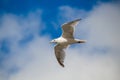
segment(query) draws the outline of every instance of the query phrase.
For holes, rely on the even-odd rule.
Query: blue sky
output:
[[[8,13],[12,13],[18,15],[23,14],[21,15],[26,15],[30,12],[32,11],[36,11],[37,9],[41,9],[42,11],[42,17],[41,15],[42,20],[44,20],[47,24],[48,25],[52,27],[53,25],[52,26],[51,21],[55,21],[53,22],[57,21],[58,14],[58,10],[60,6],[70,6],[74,8],[86,10],[84,11],[90,11],[93,7],[95,5],[99,4],[101,2],[105,2],[105,3],[113,1],[112,2],[115,0],[73,0],[75,1],[71,0],[60,0],[62,1],[54,0],[50,1],[46,0],[33,0],[35,1],[31,0],[16,0],[18,1],[14,0],[1,0],[0,3],[0,12],[1,14]],[[56,34],[55,36],[52,30],[54,30],[54,28],[47,28],[46,30],[41,33],[41,34],[45,34],[47,33],[52,35],[52,37],[56,37],[60,36],[61,32],[60,33],[60,29],[57,29],[58,33],[56,33],[60,35],[57,36]]]
[[[75,79],[80,80],[119,80],[120,68],[119,70],[120,64],[120,48],[119,38],[120,30],[120,4],[119,0],[81,0],[50,0],[52,1],[46,0],[0,0],[0,80],[50,80],[48,79],[55,80],[71,80]],[[73,45],[66,50],[66,55],[65,63],[66,67],[63,69],[58,65],[54,55],[54,45],[50,44],[49,45],[49,41],[60,36],[62,32],[61,29],[61,25],[64,23],[78,18],[82,18],[82,21],[76,27],[75,34],[74,34],[76,38],[85,39],[88,41],[84,44]]]
[[[50,1],[46,0],[33,0],[35,1],[31,0],[16,0],[18,1],[14,0],[1,0],[0,3],[0,10],[1,14],[8,13],[12,13],[18,15],[23,14],[21,15],[26,15],[30,12],[32,11],[36,11],[37,9],[41,9],[42,11],[42,19],[48,24],[46,25],[53,26],[51,23],[51,21],[56,21],[56,19],[58,15],[58,8],[61,6],[69,6],[80,9],[84,9],[84,10],[88,11],[92,9],[94,5],[96,5],[100,2],[109,2],[112,0],[73,0],[75,1],[69,0],[60,0],[62,1],[54,0]],[[46,30],[48,31],[44,30],[47,31],[42,33],[50,32],[49,33],[50,35],[52,32],[52,30]],[[56,34],[55,37],[58,37]],[[59,35],[62,33],[58,33]],[[52,36],[54,36],[53,33]],[[54,29],[53,27],[52,29]]]
[[[26,1],[22,0],[16,0],[18,1],[14,0],[1,0],[0,6],[1,12],[8,12],[17,13],[19,14],[28,12],[32,10],[37,10],[35,9],[40,8],[44,10],[44,11],[55,12],[56,9],[60,6],[68,5],[73,7],[80,8],[87,10],[90,10],[91,9],[93,5],[97,4],[99,2],[109,2],[113,0],[90,0],[92,1],[88,0],[73,0],[75,1],[69,0],[60,0],[62,1],[54,0],[49,1],[47,0],[33,0],[35,1],[31,0],[24,0]]]

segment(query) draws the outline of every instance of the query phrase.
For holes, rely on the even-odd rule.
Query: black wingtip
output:
[[[58,63],[63,67],[65,67],[63,63],[60,63],[62,62],[58,60]]]
[[[63,67],[65,67],[64,64],[59,64]]]
[[[79,21],[83,19],[80,18],[78,19],[74,20],[76,21]]]

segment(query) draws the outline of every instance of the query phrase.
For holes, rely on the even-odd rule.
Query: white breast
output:
[[[62,37],[61,37],[57,39],[57,42],[60,43],[66,43],[67,41],[68,40]]]

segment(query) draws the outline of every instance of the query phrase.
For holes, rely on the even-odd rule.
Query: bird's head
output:
[[[50,41],[50,43],[57,43],[57,40],[56,39],[52,39],[54,40]]]

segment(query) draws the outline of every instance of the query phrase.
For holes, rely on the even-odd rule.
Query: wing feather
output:
[[[54,47],[55,53],[55,55],[59,64],[63,67],[64,67],[64,63],[63,65],[65,57],[65,53],[64,49],[67,48],[68,45],[62,44],[58,44]]]
[[[62,26],[62,30],[63,34],[62,32],[62,37],[67,38],[75,38],[73,37],[74,31],[74,27],[78,24],[81,19],[78,19],[64,24]]]

